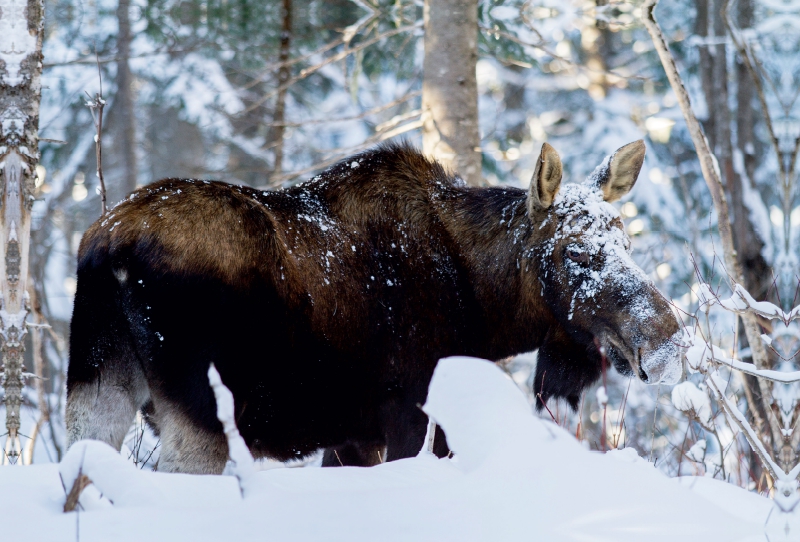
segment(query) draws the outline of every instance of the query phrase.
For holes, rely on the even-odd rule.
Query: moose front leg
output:
[[[387,448],[385,460],[390,461],[416,456],[424,446],[428,425],[428,416],[418,407],[424,400],[420,401],[409,397],[386,403],[383,409],[383,421]],[[433,452],[439,458],[447,456],[450,452],[443,430],[437,424]]]
[[[361,467],[367,467],[376,465],[386,461],[386,447],[384,443],[367,443],[349,442],[339,446],[327,448],[324,453],[322,464],[323,467],[354,466]]]

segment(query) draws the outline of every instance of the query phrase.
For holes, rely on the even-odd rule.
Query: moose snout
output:
[[[651,385],[662,384],[676,384],[682,376],[682,367],[680,347],[680,332],[676,332],[673,336],[652,346],[648,345],[639,348],[639,359],[638,376],[644,382]]]

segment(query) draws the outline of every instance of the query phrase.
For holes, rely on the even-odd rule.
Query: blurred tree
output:
[[[116,97],[117,105],[112,109],[114,117],[110,119],[115,122],[116,133],[113,141],[118,148],[117,154],[120,158],[121,176],[120,182],[111,186],[110,201],[119,201],[136,188],[138,175],[136,124],[134,79],[130,67],[131,45],[133,38],[131,28],[129,0],[119,0],[116,14],[118,25],[116,59],[117,70],[116,77],[117,90]]]
[[[425,35],[424,78],[422,88],[423,134],[423,148],[426,153],[434,157],[451,170],[458,172],[468,184],[475,186],[484,184],[479,151],[480,143],[478,124],[478,99],[476,73],[478,46],[477,0],[425,0]]]

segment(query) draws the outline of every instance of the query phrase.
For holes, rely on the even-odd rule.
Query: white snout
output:
[[[647,383],[652,385],[657,384],[675,384],[681,379],[682,373],[682,367],[680,346],[681,333],[678,332],[669,339],[665,341],[653,349],[643,353],[640,363],[641,367],[648,377]]]

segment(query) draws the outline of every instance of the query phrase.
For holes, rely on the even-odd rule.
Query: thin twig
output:
[[[413,91],[391,102],[384,104],[363,112],[359,114],[345,117],[339,117],[319,119],[310,119],[298,122],[276,122],[266,123],[265,126],[282,126],[294,128],[301,127],[311,124],[323,124],[361,120],[369,116],[371,116],[421,96],[421,91]]]
[[[659,0],[646,0],[642,7],[642,19],[651,37],[673,91],[676,96],[700,162],[702,174],[711,195],[718,218],[717,222],[720,239],[722,243],[724,263],[730,280],[736,285],[744,284],[743,275],[734,242],[728,206],[717,160],[711,151],[702,127],[693,110],[688,92],[680,75],[663,33],[655,17],[655,9]],[[761,341],[758,321],[755,314],[748,311],[741,315],[753,361],[758,369],[769,369],[769,362],[766,350]],[[775,442],[779,442],[781,438],[780,426],[769,419],[769,425]],[[764,396],[771,396],[770,383],[759,380],[759,384],[765,392]]]
[[[96,54],[99,83],[99,92],[95,94],[94,100],[88,92],[86,93],[90,100],[85,103],[92,115],[96,132],[95,138],[97,170],[97,176],[99,180],[99,193],[101,200],[101,216],[106,214],[107,210],[106,191],[102,163],[102,138],[103,116],[104,109],[106,102],[103,97],[102,86],[102,76],[99,58]]]

